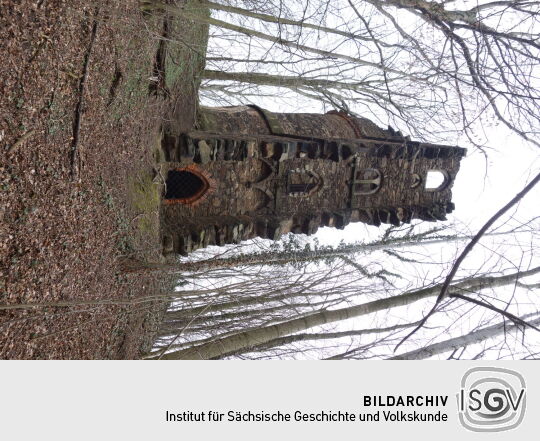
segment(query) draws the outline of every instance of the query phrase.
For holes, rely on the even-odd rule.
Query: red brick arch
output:
[[[168,205],[179,204],[192,205],[196,205],[204,200],[215,188],[215,181],[209,174],[194,164],[187,165],[189,166],[173,169],[179,172],[186,172],[191,173],[200,179],[202,183],[201,187],[194,195],[185,198],[171,199],[165,199],[164,203]]]

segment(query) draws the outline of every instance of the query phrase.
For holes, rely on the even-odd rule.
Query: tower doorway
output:
[[[209,184],[205,177],[201,174],[192,169],[177,169],[169,171],[166,181],[166,192],[164,198],[169,203],[177,203],[190,204],[201,198],[209,188]]]

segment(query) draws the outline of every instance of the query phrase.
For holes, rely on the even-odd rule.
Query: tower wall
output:
[[[173,178],[189,172],[195,175],[189,182],[201,182],[200,188],[187,198],[173,199],[165,199],[162,208],[164,251],[185,254],[198,248],[214,244],[234,243],[257,236],[274,239],[287,232],[313,234],[321,225],[342,228],[350,222],[359,221],[374,225],[389,223],[397,225],[415,218],[431,221],[442,220],[453,209],[451,187],[459,169],[459,163],[466,150],[455,147],[414,142],[391,130],[382,130],[368,120],[336,114],[275,114],[253,107],[204,109],[198,126],[205,130],[183,134],[180,138],[166,141],[168,164],[168,184],[179,185]],[[444,179],[439,188],[426,189],[427,173],[439,170]],[[175,188],[169,188],[168,194],[175,194]]]
[[[236,106],[232,107],[218,107],[214,108],[202,107],[200,111],[199,125],[200,130],[225,135],[287,135],[310,138],[311,137],[325,139],[352,139],[360,137],[390,137],[395,134],[391,131],[382,129],[368,119],[352,117],[340,112],[330,112],[325,114],[307,113],[273,113],[254,106]]]

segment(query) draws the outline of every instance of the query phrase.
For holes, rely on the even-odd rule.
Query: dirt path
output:
[[[0,1],[1,56],[0,71],[0,358],[136,358],[149,344],[163,304],[145,303],[136,307],[109,305],[2,310],[1,305],[78,300],[128,299],[166,292],[170,289],[172,281],[153,275],[144,276],[123,274],[117,262],[126,257],[157,262],[162,259],[159,233],[160,178],[155,172],[163,116],[173,112],[179,120],[190,119],[194,113],[196,87],[191,90],[172,82],[167,93],[148,93],[155,78],[154,64],[164,20],[159,14],[142,16],[136,1],[105,2],[51,0],[31,1]]]

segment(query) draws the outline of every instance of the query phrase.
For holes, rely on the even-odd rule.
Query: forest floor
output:
[[[197,77],[204,64],[207,28],[167,18],[158,13],[142,14],[137,0],[92,2],[88,0],[0,0],[2,38],[0,42],[0,283],[0,358],[108,359],[138,358],[150,347],[166,301],[143,301],[145,297],[167,294],[173,288],[174,278],[153,273],[128,273],[121,268],[125,258],[146,262],[161,262],[160,217],[162,181],[160,169],[163,122],[174,120],[178,131],[193,125],[197,103]]]

